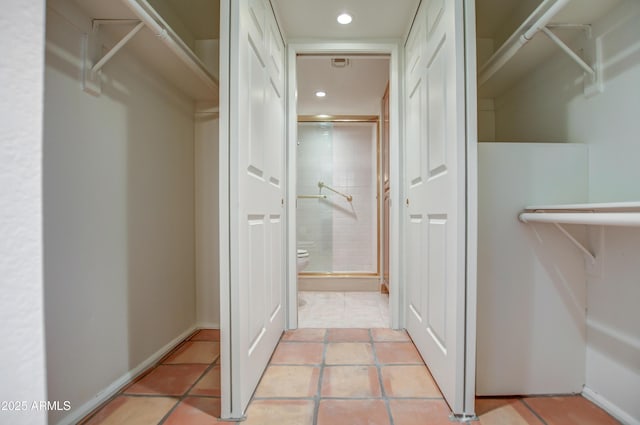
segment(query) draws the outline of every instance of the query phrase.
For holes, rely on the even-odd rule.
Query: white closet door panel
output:
[[[265,33],[265,22],[267,11],[267,6],[264,0],[248,0],[248,9],[251,22],[248,22],[248,30],[253,39],[262,45],[264,43]]]
[[[279,91],[282,92],[284,87],[285,52],[284,45],[279,30],[275,21],[271,20],[268,26],[268,51],[270,60],[269,61],[269,73]]]
[[[237,140],[232,140],[232,155],[231,174],[236,177],[237,192],[232,192],[231,215],[238,217],[236,226],[231,229],[231,246],[236,248],[232,252],[231,284],[232,298],[232,354],[231,375],[233,392],[232,409],[236,416],[245,410],[284,328],[284,259],[283,192],[285,171],[283,162],[285,117],[282,90],[273,83],[270,51],[268,22],[276,23],[265,0],[239,0],[239,33],[237,40],[238,61],[232,62],[230,73],[232,77],[231,94],[237,93],[237,103],[230,113],[232,126],[230,134],[237,134]]]
[[[269,302],[268,317],[270,322],[274,322],[277,318],[283,307],[282,301],[285,289],[283,272],[284,268],[282,259],[279,253],[283,252],[283,228],[281,215],[271,215],[269,220],[270,224],[271,244],[269,251],[270,269],[271,270],[269,294],[265,299]]]
[[[249,216],[247,223],[248,231],[248,261],[251,265],[249,272],[248,292],[249,304],[252,308],[249,312],[249,346],[252,347],[259,343],[265,327],[264,319],[265,315],[264,311],[265,309],[264,301],[265,291],[265,274],[267,267],[265,256],[265,244],[267,237],[267,227],[265,221],[265,217],[261,215]]]
[[[422,78],[418,78],[411,90],[408,96],[407,119],[406,162],[408,182],[412,191],[416,190],[425,180],[423,173],[424,165],[424,158],[426,151],[424,144],[421,141],[421,136],[424,132],[425,127],[424,122],[424,86]]]
[[[424,306],[423,288],[421,281],[425,271],[422,262],[412,260],[415,258],[424,258],[425,254],[422,244],[424,240],[424,220],[422,215],[418,214],[413,214],[409,216],[407,236],[408,238],[407,242],[408,254],[411,258],[407,263],[406,273],[408,312],[408,321],[420,324],[424,321],[423,317],[424,313],[423,304]]]
[[[428,125],[427,129],[428,151],[428,174],[430,179],[434,178],[446,171],[447,157],[447,134],[446,130],[447,118],[446,68],[447,61],[445,45],[445,40],[441,39],[433,53],[428,59],[427,78],[427,105]]]
[[[465,386],[464,363],[465,341],[465,246],[466,230],[465,211],[466,183],[464,103],[465,99],[463,27],[462,0],[432,0],[423,1],[407,44],[406,143],[405,159],[406,223],[405,227],[407,282],[407,329],[454,413],[461,414],[465,411]]]
[[[284,111],[284,101],[283,94],[274,83],[273,79],[269,78],[266,90],[266,96],[265,103],[266,107],[265,116],[265,126],[268,130],[265,135],[266,139],[265,158],[268,167],[266,179],[272,185],[276,188],[281,190],[284,176],[284,145],[282,142],[285,136],[283,123],[285,118]]]
[[[247,110],[249,121],[249,129],[248,142],[249,153],[247,159],[249,160],[248,167],[249,174],[256,178],[263,180],[265,168],[264,160],[265,148],[264,138],[266,105],[265,106],[266,78],[264,64],[258,50],[251,37],[249,37],[249,73],[250,77],[248,89],[249,101],[249,109]]]
[[[435,342],[440,350],[445,354],[447,349],[446,315],[447,311],[447,287],[446,289],[447,275],[446,249],[447,243],[447,221],[445,216],[430,216],[428,220],[428,234],[427,239],[428,243],[427,268],[427,291],[425,291],[426,299],[424,302],[426,306],[427,316],[426,328],[430,336]]]

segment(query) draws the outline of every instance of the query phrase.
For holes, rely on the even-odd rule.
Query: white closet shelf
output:
[[[525,222],[539,222],[544,223],[567,224],[602,225],[609,226],[629,226],[636,227],[640,226],[640,202],[615,202],[613,203],[594,203],[532,206],[526,207],[524,211],[519,214],[520,221]]]
[[[619,0],[543,0],[539,6],[495,52],[478,70],[478,95],[482,98],[494,98],[501,94],[522,78],[539,64],[546,60],[558,50],[557,42],[567,43],[577,35],[576,28],[586,28],[618,3]],[[544,35],[547,26],[559,28],[555,31],[557,37],[555,42],[550,38]],[[574,29],[570,31],[561,29],[564,25],[568,29]]]
[[[144,0],[77,0],[78,5],[94,20],[137,20],[143,23],[144,27],[127,42],[127,48],[143,61],[148,64],[164,78],[197,102],[218,104],[218,81],[206,68],[204,64],[151,6]],[[132,28],[122,28],[122,26],[110,26],[111,34],[119,39],[123,37]]]

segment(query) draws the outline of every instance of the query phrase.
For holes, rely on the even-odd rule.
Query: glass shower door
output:
[[[298,123],[297,178],[298,207],[297,212],[297,231],[298,249],[308,249],[310,262],[302,274],[345,275],[374,275],[379,273],[378,260],[379,233],[378,228],[378,122],[363,122],[302,122]]]

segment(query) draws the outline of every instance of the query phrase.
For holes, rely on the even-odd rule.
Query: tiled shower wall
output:
[[[353,196],[352,202],[323,188],[322,193],[327,195],[327,199],[299,199],[297,213],[297,231],[298,247],[310,250],[310,263],[305,272],[319,272],[352,273],[356,272],[377,273],[377,211],[376,202],[377,184],[377,123],[300,123],[298,131],[298,195],[311,195],[320,194],[317,182],[321,181],[339,191]]]

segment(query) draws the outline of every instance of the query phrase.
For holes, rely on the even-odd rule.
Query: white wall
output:
[[[128,377],[129,372],[195,326],[194,143],[194,104],[123,50],[104,67],[105,81],[102,95],[94,98],[81,89],[81,36],[90,21],[57,1],[59,12],[50,7],[47,14],[44,145],[44,229],[46,338],[49,398],[72,401],[72,417],[91,404],[110,384]],[[51,412],[50,423],[57,423],[69,412]]]
[[[538,69],[519,85],[495,101],[496,115],[496,136],[498,140],[572,141],[586,143],[589,149],[589,200],[593,202],[640,200],[640,168],[637,163],[640,156],[640,50],[640,5],[637,1],[625,0],[608,15],[592,25],[594,37],[602,44],[604,92],[586,98],[582,93],[582,70],[561,53]],[[637,256],[640,246],[640,233],[635,229],[604,228],[604,243],[600,244],[599,228],[589,228],[592,247],[599,255],[600,267],[596,274],[587,276],[588,293],[586,386],[596,394],[601,403],[609,403],[621,418],[630,423],[640,423],[640,406],[637,402],[640,389],[640,311],[635,304],[640,297]]]
[[[640,200],[640,168],[637,163],[640,156],[640,33],[640,2],[627,1],[608,17],[594,26],[594,34],[602,40],[604,63],[604,93],[589,99],[579,97],[572,100],[568,108],[568,130],[570,135],[587,143],[590,151],[589,199],[593,202],[601,202],[623,200]],[[640,312],[637,305],[640,295],[640,265],[637,260],[640,249],[640,229],[618,228],[605,228],[601,254],[601,272],[588,276],[588,308],[587,387],[621,410],[623,420],[640,425],[640,407],[638,400],[640,393]],[[592,229],[593,238],[597,238],[598,229]]]
[[[478,240],[477,395],[579,393],[585,380],[585,349],[586,337],[585,314],[586,297],[584,263],[581,253],[551,225],[526,225],[517,220],[518,213],[528,205],[568,202],[582,202],[586,199],[587,151],[583,144],[479,143],[478,190],[479,195]]]
[[[0,411],[0,423],[20,424],[46,424],[46,411],[31,410],[31,402],[47,400],[43,319],[42,232],[42,112],[44,32],[45,1],[24,2],[19,0],[3,1],[0,17],[0,38],[4,43],[0,57],[0,86],[2,90],[0,101],[0,288],[0,342],[0,402],[28,401],[27,411]]]
[[[218,166],[218,134],[219,122],[217,113],[206,112],[197,114],[195,124],[195,145],[196,223],[196,302],[197,322],[199,327],[220,328],[220,294],[218,282],[219,278],[219,233],[218,218],[219,214],[218,187],[219,183]]]

